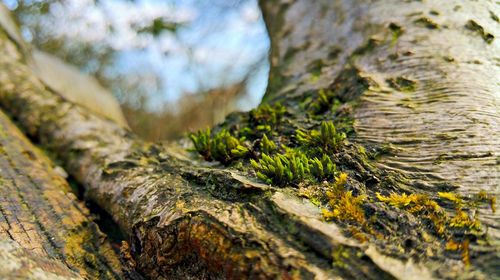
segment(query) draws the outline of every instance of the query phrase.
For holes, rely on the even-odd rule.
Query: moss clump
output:
[[[207,128],[206,132],[201,130],[196,133],[189,134],[189,137],[194,145],[194,149],[206,160],[209,161],[216,160],[226,165],[233,161],[244,157],[249,153],[249,149],[242,144],[242,139],[239,139],[231,135],[227,130],[223,129],[219,132],[212,135],[211,130]]]
[[[418,19],[413,22],[419,25],[420,25],[429,29],[438,29],[439,27],[439,25],[437,23],[426,17],[422,17]]]
[[[315,182],[320,182],[326,180],[333,180],[338,172],[336,166],[328,155],[324,155],[320,158],[315,157],[309,158],[301,149],[284,147],[285,151],[284,153],[271,156],[263,151],[262,157],[259,161],[251,160],[251,164],[257,173],[257,177],[261,179],[267,183],[279,186],[297,186],[301,183],[305,184]]]
[[[475,21],[473,20],[469,20],[466,24],[465,26],[466,28],[479,34],[487,44],[491,44],[493,41],[495,37],[491,33],[485,32],[484,28]]]
[[[310,102],[307,106],[308,112],[313,116],[317,116],[322,117],[324,113],[328,111],[335,112],[342,104],[333,91],[328,89],[320,89],[317,94],[316,98]]]
[[[323,216],[327,221],[332,220],[337,220],[347,222],[354,222],[361,225],[365,224],[366,220],[364,212],[361,206],[366,199],[365,195],[354,196],[352,191],[346,191],[345,186],[347,183],[347,173],[342,173],[336,178],[335,182],[327,192],[326,194],[328,198],[328,205],[330,209],[322,209]]]
[[[306,156],[302,153],[297,153],[279,154],[272,156],[263,153],[262,157],[259,161],[251,160],[251,164],[257,172],[257,177],[269,184],[274,184],[280,186],[295,185],[306,179],[310,173],[309,162]]]
[[[310,161],[310,169],[311,175],[317,179],[318,181],[323,180],[327,180],[334,179],[337,173],[336,165],[333,163],[330,157],[324,154],[321,158],[322,159],[314,158]]]
[[[251,164],[254,168],[258,177],[267,183],[282,186],[291,185],[296,186],[300,183],[317,182],[333,180],[337,174],[337,170],[336,165],[328,154],[337,151],[342,144],[346,137],[344,133],[338,133],[335,128],[332,122],[322,122],[320,130],[312,130],[307,132],[300,130],[296,131],[296,137],[299,143],[299,147],[291,148],[284,145],[280,148],[264,134],[260,144],[260,149],[262,153],[262,157],[257,161],[251,159]],[[271,155],[280,149],[282,153]]]
[[[346,138],[345,133],[338,133],[333,122],[322,122],[320,130],[312,130],[307,132],[300,130],[296,130],[296,137],[300,144],[309,148],[320,154],[325,152],[330,153],[337,152],[344,142]]]
[[[211,140],[211,131],[212,130],[208,129],[206,131],[200,130],[198,132],[189,134],[189,137],[192,142],[194,146],[194,150],[198,152],[205,160],[210,161],[212,160],[211,152],[211,148],[210,144]]]
[[[274,127],[279,124],[286,112],[286,108],[279,103],[272,105],[273,106],[266,104],[262,105],[257,108],[250,111],[249,114],[250,118],[249,123],[254,127],[265,125],[269,126]]]
[[[270,141],[266,134],[264,134],[262,139],[260,143],[260,149],[262,153],[266,154],[270,154],[276,151],[277,150],[277,146],[271,139]]]
[[[401,77],[391,78],[386,80],[386,81],[389,85],[390,86],[395,89],[404,92],[410,92],[415,90],[416,88],[416,82],[406,78],[399,76]]]
[[[480,192],[473,196],[469,201],[465,201],[463,197],[457,194],[450,192],[438,192],[438,196],[442,199],[449,201],[455,204],[456,209],[460,209],[465,206],[470,207],[477,207],[483,203],[488,203],[493,213],[497,212],[496,211],[496,198],[494,195],[488,194],[484,191],[480,191]]]

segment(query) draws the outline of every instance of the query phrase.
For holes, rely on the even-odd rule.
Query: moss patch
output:
[[[244,157],[249,153],[249,149],[242,143],[243,139],[239,139],[231,135],[227,130],[223,129],[220,132],[212,134],[210,128],[205,131],[200,131],[190,134],[189,136],[194,145],[194,149],[206,160],[209,161],[216,160],[226,165],[235,160]]]

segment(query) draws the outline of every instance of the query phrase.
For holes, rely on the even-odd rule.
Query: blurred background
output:
[[[186,132],[208,127],[220,121],[229,113],[236,110],[248,110],[258,105],[267,85],[269,41],[260,11],[256,0],[0,0],[13,12],[20,24],[24,39],[39,49],[52,54],[77,67],[82,71],[92,75],[118,99],[131,129],[148,140],[169,140],[183,136]]]

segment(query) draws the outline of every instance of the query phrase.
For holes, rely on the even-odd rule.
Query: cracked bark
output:
[[[482,222],[489,227],[490,243],[473,245],[472,266],[469,270],[443,250],[443,240],[428,237],[427,230],[408,216],[395,214],[375,203],[368,204],[372,210],[380,211],[379,223],[384,225],[390,237],[382,240],[371,239],[364,244],[344,235],[343,224],[327,223],[322,220],[319,209],[306,200],[297,197],[293,190],[273,188],[256,182],[238,170],[205,164],[187,155],[179,146],[144,143],[126,130],[67,101],[37,79],[23,62],[23,53],[2,33],[0,46],[5,55],[0,58],[0,102],[30,136],[59,157],[67,171],[86,188],[85,196],[108,212],[128,236],[138,270],[148,276],[158,278],[209,277],[242,278],[315,278],[419,279],[431,277],[450,278],[459,276],[465,278],[495,277],[499,273],[496,264],[499,258],[499,218],[485,209],[480,209]],[[465,194],[486,190],[498,197],[499,186],[498,67],[499,41],[485,35],[498,31],[498,23],[490,19],[490,13],[498,14],[498,6],[491,1],[476,2],[448,1],[440,4],[416,1],[325,1],[320,3],[298,0],[294,1],[262,1],[261,5],[272,41],[270,83],[264,102],[281,101],[289,110],[288,123],[291,128],[309,128],[317,122],[307,116],[301,103],[321,89],[332,89],[342,102],[356,101],[358,105],[354,108],[354,132],[350,140],[374,149],[389,143],[390,151],[376,160],[377,170],[364,166],[347,151],[342,159],[346,169],[352,169],[359,184],[370,192],[386,190],[421,192],[433,195],[442,190],[454,189]],[[471,30],[469,20],[479,23],[484,31]],[[395,175],[405,177],[405,181],[394,183],[388,180]],[[239,115],[232,115],[226,123],[238,122]],[[327,112],[323,119],[335,119],[334,112]],[[375,175],[381,183],[370,181]]]

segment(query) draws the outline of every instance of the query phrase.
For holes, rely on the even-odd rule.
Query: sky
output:
[[[257,105],[263,95],[267,82],[268,68],[267,55],[269,48],[269,41],[259,8],[255,0],[137,0],[133,1],[117,0],[65,0],[50,5],[48,15],[38,19],[47,35],[71,41],[99,45],[106,45],[114,50],[113,64],[106,68],[108,76],[126,76],[129,83],[138,83],[148,94],[148,105],[151,110],[161,109],[164,104],[173,104],[184,94],[231,84],[253,71],[247,87],[248,95],[239,102],[240,109],[247,110]],[[136,32],[157,18],[177,24],[176,32],[162,32],[157,36]],[[11,9],[16,7],[18,0],[2,0]],[[29,41],[33,36],[28,28],[23,28],[23,35]],[[120,99],[120,87],[112,89]],[[25,2],[39,2],[42,0],[25,0]],[[90,63],[86,71],[92,72]]]

